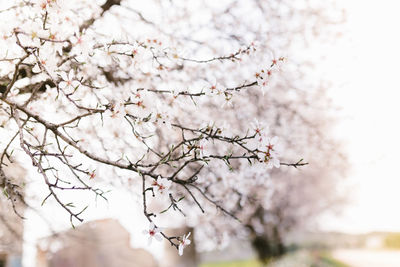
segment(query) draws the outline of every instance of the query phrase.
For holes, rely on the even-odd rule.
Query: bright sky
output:
[[[345,82],[339,88],[335,88],[332,94],[337,103],[342,106],[347,117],[340,126],[339,133],[347,142],[352,168],[347,181],[353,185],[349,193],[354,200],[345,211],[342,217],[327,224],[328,229],[352,232],[360,232],[380,230],[400,231],[400,178],[399,171],[400,129],[399,125],[400,105],[400,84],[399,80],[400,46],[400,37],[398,29],[400,22],[400,1],[386,0],[376,1],[368,0],[343,1],[348,13],[348,25],[351,36],[352,43],[336,47],[332,55],[332,73]]]

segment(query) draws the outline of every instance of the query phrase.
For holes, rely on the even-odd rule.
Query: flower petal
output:
[[[60,72],[60,74],[61,78],[65,81],[69,80],[68,79],[66,72]]]
[[[61,81],[58,86],[59,86],[60,89],[65,89],[67,86],[67,82],[63,81]]]
[[[32,70],[34,73],[38,73],[42,71],[41,70],[38,64],[34,64],[36,65],[32,68]]]
[[[278,143],[279,138],[276,136],[274,136],[270,141],[271,144],[274,145]]]
[[[80,82],[76,80],[74,80],[73,82],[72,80],[72,85],[74,89],[78,87],[80,84]]]
[[[73,80],[74,76],[73,70],[71,69],[68,75],[68,80],[71,80],[69,81]]]

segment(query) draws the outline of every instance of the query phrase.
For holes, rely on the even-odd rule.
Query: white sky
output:
[[[400,18],[400,1],[392,0],[375,1],[371,0],[352,0],[343,2],[348,12],[348,26],[352,41],[335,48],[332,54],[331,68],[333,75],[344,81],[342,85],[332,91],[332,96],[337,103],[342,106],[347,118],[340,124],[339,133],[347,141],[352,170],[347,180],[353,186],[349,193],[353,200],[342,217],[326,223],[326,229],[354,232],[362,232],[379,230],[400,231],[400,214],[399,210],[400,198],[399,152],[400,148],[400,84],[399,80],[400,46],[400,36],[399,32]]]

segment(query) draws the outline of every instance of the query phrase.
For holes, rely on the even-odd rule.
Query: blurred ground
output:
[[[352,267],[400,267],[400,251],[392,250],[377,250],[355,249],[343,249],[341,250],[337,250],[332,253],[333,257],[346,263]]]
[[[308,251],[305,250],[291,253],[286,256],[267,265],[269,267],[351,267],[345,264],[340,261],[333,258],[330,254],[326,252],[314,251]],[[220,262],[221,263],[210,263],[201,265],[201,267],[263,267],[260,263],[255,260],[250,260],[248,261]],[[377,265],[376,267],[381,265]]]
[[[314,251],[308,251],[304,250],[289,254],[281,259],[269,264],[268,267],[400,267],[400,250],[385,250],[351,249],[339,249],[330,253]],[[255,260],[250,260],[248,261],[243,261],[225,262],[205,264],[201,265],[201,267],[261,267],[262,265]]]

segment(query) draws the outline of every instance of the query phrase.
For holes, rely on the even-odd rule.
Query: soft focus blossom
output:
[[[153,187],[158,194],[164,196],[168,196],[169,190],[172,184],[172,181],[168,180],[167,178],[163,178],[160,176],[158,176],[157,180],[154,180],[154,182],[152,184]]]
[[[264,156],[263,161],[267,164],[267,168],[270,169],[274,167],[279,168],[280,166],[280,162],[278,158],[280,149],[280,144],[278,143],[279,139],[276,136],[272,138],[268,138],[264,143],[263,141],[263,145],[265,148]]]
[[[148,230],[143,230],[143,234],[148,235],[148,244],[149,246],[152,242],[152,241],[154,237],[157,241],[161,241],[162,239],[162,237],[160,233],[161,231],[161,229],[156,227],[153,222],[151,222]]]
[[[126,114],[125,106],[124,103],[120,102],[119,103],[113,104],[111,106],[110,111],[111,109],[111,113],[110,117],[116,119],[114,118],[122,119]]]
[[[90,34],[76,34],[78,35],[72,37],[71,40],[71,41],[73,45],[73,52],[77,53],[78,55],[82,55],[83,57],[83,59],[90,53],[92,48],[93,48],[94,43],[92,39],[89,35]]]
[[[202,139],[198,142],[198,146],[199,156],[201,158],[203,158],[208,155],[207,151],[209,144],[209,143],[206,139]]]
[[[255,118],[251,124],[250,124],[255,134],[261,137],[262,136],[265,134],[268,134],[268,127],[265,126],[261,123]]]
[[[33,72],[36,73],[44,72],[44,73],[49,75],[53,78],[55,76],[55,72],[57,69],[57,58],[55,58],[51,53],[47,54],[40,54],[37,58],[36,63],[32,69]]]
[[[183,235],[181,239],[179,241],[178,252],[181,257],[183,255],[183,251],[185,247],[189,246],[191,244],[191,240],[188,239],[191,233],[190,231],[187,235]]]
[[[69,70],[71,71],[68,74],[68,76],[66,72],[61,72],[60,75],[63,80],[59,83],[59,88],[64,90],[67,91],[72,91],[79,86],[80,82],[75,79],[73,70]]]

